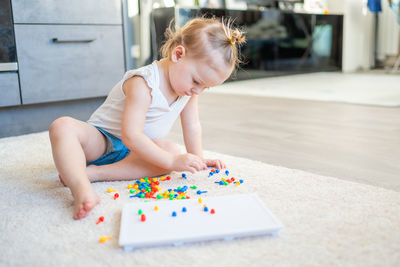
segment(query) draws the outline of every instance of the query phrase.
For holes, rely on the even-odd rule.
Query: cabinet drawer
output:
[[[22,103],[26,104],[105,96],[110,90],[122,77],[125,71],[123,53],[122,26],[42,25],[15,25],[15,35],[18,55]]]
[[[70,24],[121,24],[121,0],[12,0],[12,9],[13,11],[14,23],[39,23]]]
[[[0,107],[19,105],[21,104],[20,99],[20,95],[18,79],[18,75],[17,73],[9,72],[0,72]]]

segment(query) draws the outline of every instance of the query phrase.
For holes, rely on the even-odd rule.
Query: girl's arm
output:
[[[193,155],[184,154],[175,156],[159,147],[148,137],[143,132],[145,122],[146,114],[151,103],[151,90],[143,78],[138,76],[135,76],[125,81],[123,88],[126,98],[122,120],[121,131],[123,143],[134,153],[135,153],[146,161],[166,170],[187,171],[193,172],[196,170],[200,170],[203,163],[201,159]]]
[[[185,146],[188,153],[194,154],[202,158],[204,163],[209,167],[215,167],[219,169],[225,169],[226,165],[220,160],[216,159],[205,159],[203,158],[202,139],[202,129],[199,118],[198,109],[198,95],[193,95],[181,113],[181,122],[184,140]]]

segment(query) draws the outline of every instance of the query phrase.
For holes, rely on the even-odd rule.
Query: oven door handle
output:
[[[88,43],[92,42],[96,40],[96,38],[92,39],[88,39],[74,40],[61,40],[57,38],[53,38],[52,41],[52,42],[57,44],[62,43]]]
[[[5,71],[16,71],[18,70],[18,66],[17,62],[8,62],[4,63],[0,63],[0,72]]]

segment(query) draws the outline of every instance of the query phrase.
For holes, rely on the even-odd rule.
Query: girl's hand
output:
[[[226,169],[227,166],[226,165],[224,162],[218,159],[203,159],[203,161],[207,166],[208,167],[214,167],[218,169]]]
[[[175,155],[172,165],[172,170],[177,171],[189,171],[192,173],[203,170],[207,169],[207,165],[205,164],[201,158],[193,154],[188,153],[186,154]]]

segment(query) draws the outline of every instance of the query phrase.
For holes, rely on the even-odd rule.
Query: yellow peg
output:
[[[107,241],[107,240],[113,238],[110,236],[101,236],[99,240],[99,242],[103,243]]]

